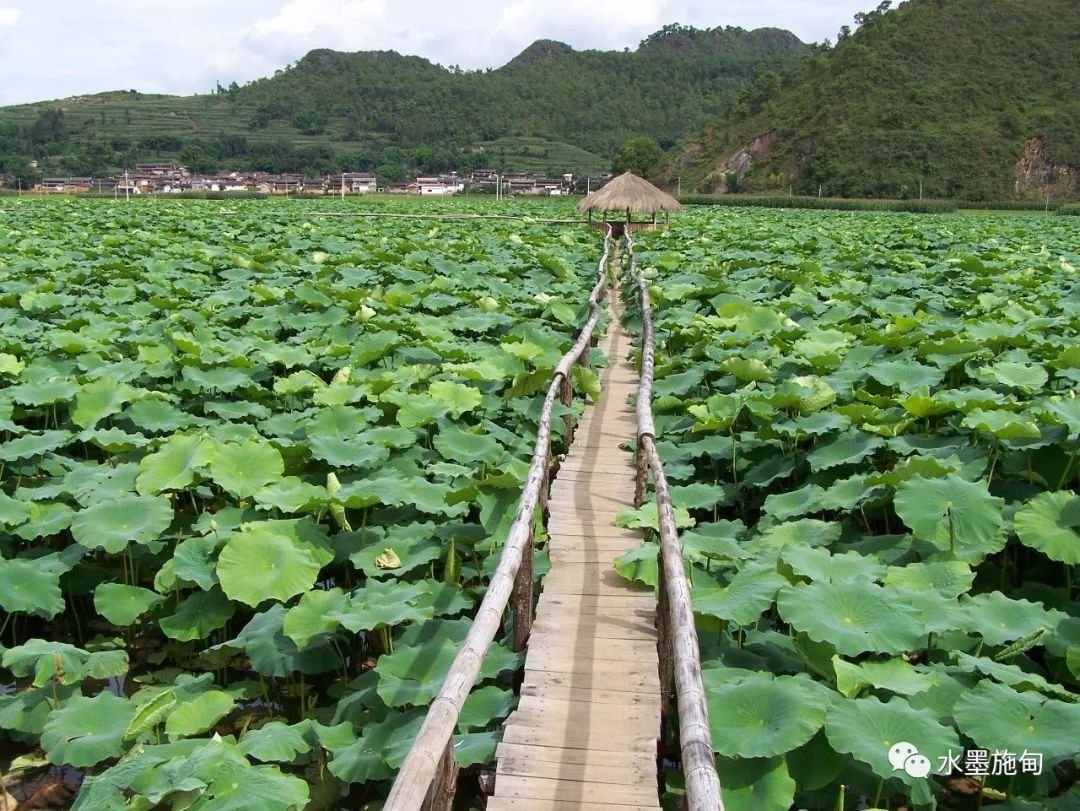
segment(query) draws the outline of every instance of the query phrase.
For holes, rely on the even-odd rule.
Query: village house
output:
[[[90,191],[94,180],[89,177],[68,177],[66,178],[44,178],[39,184],[35,185],[33,190],[42,193],[65,194],[80,193]]]
[[[343,188],[347,193],[358,194],[363,194],[374,193],[377,187],[375,175],[371,173],[347,172],[337,176],[338,186],[339,190]]]

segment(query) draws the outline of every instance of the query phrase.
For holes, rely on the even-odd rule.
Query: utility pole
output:
[[[681,199],[681,174],[677,179],[677,197]]]
[[[344,201],[345,197],[345,175],[342,171],[341,180],[341,200]]]
[[[923,180],[924,179],[920,178],[919,185],[919,199],[922,200],[923,198]]]
[[[587,175],[587,195],[591,193],[591,175]]]
[[[125,200],[129,202],[130,196],[130,190],[129,173],[127,168],[125,168]]]

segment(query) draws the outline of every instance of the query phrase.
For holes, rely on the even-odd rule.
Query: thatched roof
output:
[[[578,203],[578,212],[597,211],[618,211],[645,214],[654,214],[658,212],[675,212],[681,210],[681,204],[673,197],[642,178],[627,171],[612,180],[599,190],[591,194]]]

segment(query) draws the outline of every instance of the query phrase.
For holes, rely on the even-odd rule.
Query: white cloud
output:
[[[8,7],[0,7],[0,28],[13,26],[17,24],[21,17],[21,10]]]

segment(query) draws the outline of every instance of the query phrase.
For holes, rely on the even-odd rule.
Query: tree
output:
[[[663,157],[663,153],[654,138],[643,136],[628,140],[615,155],[612,162],[612,173],[621,174],[626,171],[630,171],[642,177],[647,177],[655,173]]]

